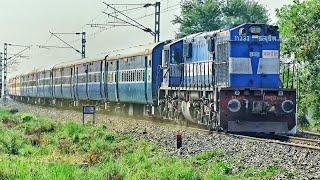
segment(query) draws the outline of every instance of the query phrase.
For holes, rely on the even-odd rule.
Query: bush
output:
[[[54,131],[55,129],[55,123],[50,120],[42,118],[40,118],[35,121],[26,121],[21,127],[26,135],[32,135],[36,134],[49,133]],[[29,119],[28,117],[27,119]],[[32,117],[31,119],[33,119]]]
[[[12,110],[11,108],[9,112],[12,114],[15,114],[19,112],[19,110],[14,108]]]
[[[11,128],[16,126],[20,123],[19,120],[18,120],[13,117],[11,117],[7,116],[9,117],[4,117],[2,118],[2,122],[5,126],[6,124],[6,127]]]
[[[22,141],[17,140],[17,137],[13,136],[15,137],[13,137],[6,141],[4,140],[0,140],[0,144],[1,143],[3,148],[6,153],[13,155],[17,155],[21,152],[20,151],[24,145],[25,143]]]
[[[302,128],[306,128],[310,126],[310,122],[308,120],[305,115],[303,116],[298,117],[298,122],[299,124]]]
[[[84,132],[85,129],[83,125],[72,122],[65,124],[63,128],[65,132],[66,132],[69,137],[71,137],[75,135],[78,135]]]
[[[21,118],[23,121],[23,123],[29,122],[34,119],[35,119],[33,115],[29,114],[23,114],[22,113]]]

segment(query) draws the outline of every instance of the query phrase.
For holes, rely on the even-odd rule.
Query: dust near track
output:
[[[157,144],[163,148],[168,154],[177,155],[175,136],[177,131],[181,131],[183,135],[183,141],[182,156],[186,157],[203,151],[219,149],[223,150],[222,158],[227,160],[233,162],[232,171],[239,171],[242,167],[242,165],[256,167],[267,167],[271,165],[285,168],[290,171],[296,173],[294,177],[288,177],[284,171],[276,178],[281,179],[320,179],[320,151],[305,149],[277,144],[224,135],[215,133],[213,134],[191,130],[184,126],[171,125],[157,122],[159,121],[148,121],[141,118],[131,118],[98,113],[96,116],[97,123],[105,123],[109,131],[131,136],[136,139],[143,139]],[[40,116],[45,116],[55,120],[65,122],[73,120],[80,123],[82,120],[82,112],[74,110],[69,110],[65,108],[57,108],[36,106],[10,101],[7,108],[16,108],[21,112],[25,112]],[[92,117],[88,116],[85,120],[92,120]]]

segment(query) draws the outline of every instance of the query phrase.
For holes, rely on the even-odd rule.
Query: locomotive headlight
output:
[[[295,107],[293,102],[290,100],[285,100],[287,101],[283,101],[281,106],[283,111],[286,113],[292,113]]]
[[[241,102],[240,101],[236,99],[233,99],[229,101],[228,104],[228,108],[231,112],[235,113],[239,111],[241,108]]]
[[[249,28],[251,34],[255,35],[259,35],[260,34],[262,29],[261,28],[260,26],[251,26],[250,29]]]

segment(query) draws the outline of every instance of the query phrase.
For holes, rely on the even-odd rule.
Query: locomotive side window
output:
[[[188,49],[187,58],[192,58],[193,54],[193,47],[192,43],[189,43],[188,45]]]
[[[170,53],[169,55],[169,50],[164,50],[164,58],[163,67],[167,67],[168,65],[169,57]]]
[[[208,43],[208,51],[210,52],[214,52],[215,50],[215,40],[213,37],[209,39],[207,45]]]
[[[172,51],[173,54],[172,53],[173,57],[174,61],[178,63],[179,62],[181,62],[181,57],[182,59],[181,54],[179,50],[173,50],[173,53]]]

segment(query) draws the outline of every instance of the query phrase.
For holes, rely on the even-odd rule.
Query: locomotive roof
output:
[[[206,32],[201,32],[189,35],[179,39],[175,40],[172,42],[166,45],[166,46],[170,46],[174,44],[183,40],[188,40],[198,37],[212,36],[213,35],[223,31],[223,29],[214,31]]]
[[[150,55],[155,47],[162,43],[162,42],[158,43],[145,45],[142,45],[126,49],[124,49],[108,52],[110,53],[107,53],[103,56],[91,58],[78,59],[78,60],[61,63],[57,64],[54,67],[53,65],[53,69],[63,68],[64,67],[68,67],[74,65],[82,64],[90,62],[100,61],[106,59],[107,61],[111,61],[119,59],[125,58],[142,55]]]
[[[169,43],[164,46],[170,46],[176,43],[186,39],[189,38],[195,37],[203,33],[201,33],[200,31],[200,33],[192,34],[179,39],[174,40],[170,43]]]

